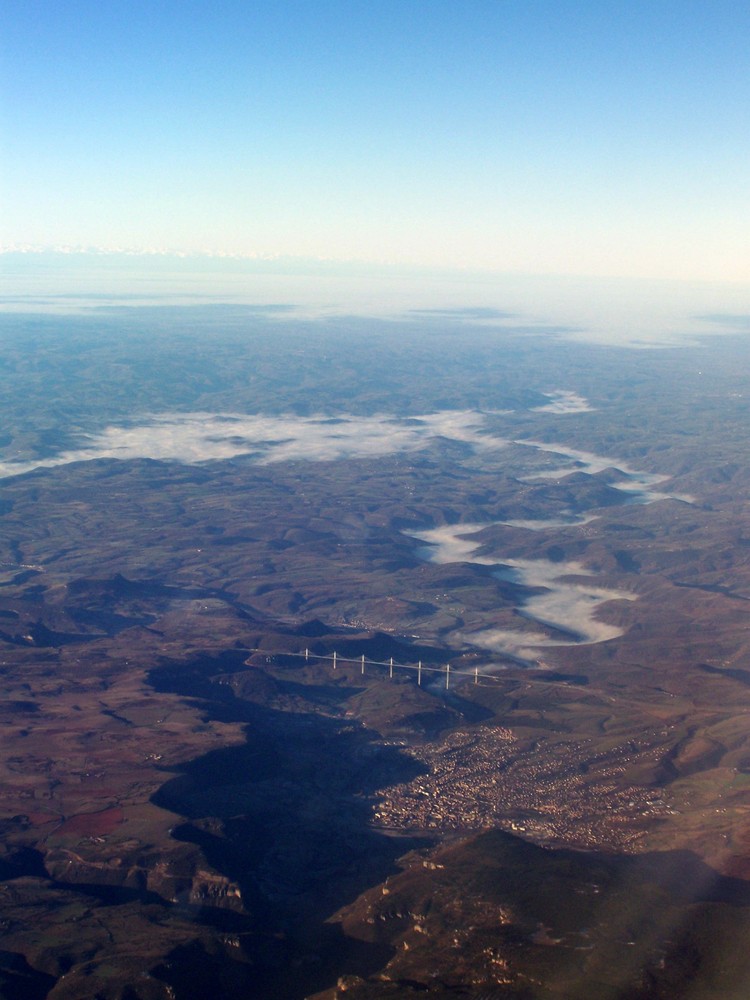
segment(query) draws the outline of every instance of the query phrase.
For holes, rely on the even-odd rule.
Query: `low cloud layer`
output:
[[[262,464],[286,461],[326,461],[380,457],[391,454],[420,451],[441,438],[470,445],[476,450],[501,448],[507,444],[506,440],[484,433],[484,415],[475,411],[442,411],[413,418],[399,418],[387,415],[364,417],[350,415],[305,417],[249,415],[226,413],[168,413],[153,416],[143,423],[126,426],[110,426],[98,434],[85,436],[80,447],[41,460],[0,462],[0,477],[9,477],[33,470],[98,459],[128,460],[143,458],[192,464],[247,456]]]
[[[80,446],[41,459],[0,461],[0,479],[39,469],[101,459],[127,460],[146,459],[193,464],[243,457],[262,465],[286,461],[335,461],[345,459],[368,459],[423,450],[441,440],[467,445],[474,453],[499,451],[511,443],[562,457],[568,464],[525,477],[522,481],[559,478],[574,472],[594,474],[610,469],[618,475],[609,485],[627,494],[630,501],[645,502],[668,498],[691,502],[691,497],[657,491],[652,488],[669,477],[642,472],[616,459],[535,440],[510,441],[486,430],[486,414],[473,410],[447,410],[411,417],[378,414],[366,417],[348,414],[301,416],[198,412],[155,414],[138,423],[121,426],[113,425],[96,434],[82,435]],[[586,514],[572,514],[560,523],[581,523]],[[516,521],[518,527],[545,527],[546,522]],[[492,411],[493,419],[509,411]]]
[[[480,630],[470,633],[456,633],[455,638],[481,649],[510,656],[528,662],[537,660],[539,647],[596,643],[618,637],[623,630],[598,619],[597,612],[601,605],[613,600],[636,600],[632,592],[596,586],[588,582],[592,575],[581,563],[540,560],[509,559],[479,554],[484,542],[474,536],[490,525],[484,524],[461,524],[452,526],[443,526],[411,535],[427,544],[418,552],[422,558],[440,564],[463,562],[496,567],[496,578],[540,591],[524,599],[518,608],[523,616],[545,627],[549,631],[526,631],[497,628]]]
[[[622,630],[599,619],[597,613],[602,605],[613,600],[635,600],[635,595],[629,592],[596,586],[589,582],[592,575],[581,563],[514,559],[481,552],[486,542],[478,536],[485,528],[501,524],[535,530],[566,525],[583,524],[595,517],[594,513],[584,512],[569,519],[545,521],[519,520],[486,524],[470,523],[438,527],[411,535],[426,544],[417,553],[422,559],[440,564],[464,562],[493,567],[497,578],[540,591],[523,599],[519,605],[519,614],[543,627],[546,631],[493,628],[468,633],[456,632],[454,639],[531,664],[539,659],[539,648],[600,642],[618,637]],[[665,493],[652,489],[669,477],[639,471],[625,463],[605,456],[538,441],[520,440],[513,443],[567,459],[566,465],[525,477],[525,481],[558,479],[575,472],[595,474],[610,470],[618,474],[611,486],[625,493],[635,502],[646,503],[667,499],[692,502],[689,496]]]
[[[557,390],[543,394],[551,400],[548,404],[533,408],[533,412],[551,413],[559,415],[589,412],[593,412],[595,408],[583,397],[574,391],[562,390]]]
[[[626,463],[614,458],[593,453],[569,448],[565,446],[530,440],[517,440],[512,443],[569,459],[568,464],[550,470],[546,470],[524,477],[522,481],[531,482],[544,479],[558,479],[576,472],[580,472],[592,475],[610,470],[618,474],[621,478],[608,484],[615,489],[629,494],[635,502],[651,502],[664,499],[672,499],[693,504],[694,498],[687,495],[656,491],[651,488],[668,480],[670,476],[648,473],[635,469]]]
[[[575,526],[581,526],[598,519],[599,515],[593,514],[578,515],[570,514],[568,515],[550,519],[511,519],[501,522],[505,525],[529,530],[538,531]]]

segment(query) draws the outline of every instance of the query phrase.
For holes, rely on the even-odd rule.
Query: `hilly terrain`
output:
[[[0,316],[5,371],[0,554],[0,741],[0,995],[11,1000],[156,1000],[214,995],[287,1000],[426,996],[550,1000],[746,997],[750,922],[750,637],[750,492],[746,341],[732,336],[685,348],[644,351],[572,343],[556,331],[427,315],[388,321],[293,319],[283,310],[194,308],[96,310],[84,316]]]

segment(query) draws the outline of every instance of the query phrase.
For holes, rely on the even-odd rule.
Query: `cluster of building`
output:
[[[373,816],[376,825],[397,830],[467,831],[499,827],[540,843],[632,849],[654,819],[672,812],[658,791],[635,785],[623,779],[627,768],[640,754],[630,743],[597,754],[588,740],[562,740],[558,737],[519,740],[507,727],[485,726],[454,732],[442,740],[402,749],[420,761],[429,770],[411,781],[382,789]]]

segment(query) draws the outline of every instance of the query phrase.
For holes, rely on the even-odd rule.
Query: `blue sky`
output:
[[[3,0],[2,83],[2,244],[122,246],[349,259],[512,272],[750,281],[750,60],[750,6],[739,2],[653,0],[612,3],[533,0],[382,0],[378,2],[192,2],[188,0]]]

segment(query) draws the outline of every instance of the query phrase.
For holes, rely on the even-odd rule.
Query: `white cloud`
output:
[[[409,536],[428,543],[417,552],[425,560],[438,564],[461,562],[469,562],[479,565],[498,565],[498,559],[475,555],[484,543],[480,540],[469,538],[491,525],[472,523],[463,523],[454,525],[446,525],[418,532],[408,532]]]
[[[486,414],[473,410],[447,410],[410,417],[379,414],[365,417],[348,414],[300,416],[201,412],[155,414],[126,426],[111,425],[97,434],[82,435],[80,446],[42,459],[11,459],[0,463],[0,479],[39,469],[99,459],[131,460],[140,458],[194,464],[245,456],[261,465],[285,461],[328,461],[373,458],[422,450],[441,439],[468,445],[475,452],[489,452],[504,448],[511,442],[486,430]],[[610,485],[641,502],[670,498],[691,502],[691,497],[657,492],[651,488],[669,477],[641,472],[618,460],[559,445],[520,439],[515,444],[562,456],[572,464],[525,477],[525,481],[556,478],[578,471],[594,474],[609,468],[619,471],[621,478]],[[518,526],[534,528],[534,521],[508,521]],[[583,523],[579,514],[562,523]]]
[[[250,415],[234,413],[169,413],[153,415],[142,423],[129,426],[109,426],[99,433],[85,436],[80,447],[44,459],[0,462],[0,477],[14,476],[36,469],[107,458],[123,460],[143,458],[192,464],[249,456],[262,465],[283,461],[332,461],[349,458],[370,458],[424,449],[439,438],[465,443],[479,449],[503,447],[507,442],[484,433],[484,415],[475,411],[443,411],[410,418],[400,418],[388,415],[364,417],[342,414],[335,417],[320,415],[311,417]]]
[[[595,643],[615,638],[622,634],[622,629],[599,620],[596,616],[599,607],[612,600],[635,600],[637,596],[628,591],[602,587],[581,581],[580,577],[591,578],[592,574],[582,563],[516,559],[476,554],[484,542],[474,537],[491,524],[457,524],[410,534],[428,544],[418,552],[422,558],[435,563],[469,562],[477,565],[496,566],[495,577],[540,591],[521,600],[519,607],[522,616],[548,629],[552,632],[497,628],[483,629],[469,633],[457,632],[453,638],[479,648],[532,662],[538,658],[538,648]]]
[[[664,499],[672,499],[688,503],[694,503],[694,497],[675,493],[666,493],[653,490],[653,486],[668,480],[669,476],[638,471],[620,460],[590,452],[572,449],[562,445],[552,444],[531,440],[515,440],[514,444],[528,447],[568,459],[572,464],[550,470],[541,471],[529,476],[523,477],[522,481],[531,482],[542,479],[558,479],[576,472],[581,472],[594,475],[609,469],[618,472],[623,478],[609,484],[613,488],[632,495],[635,500],[642,502],[651,502]]]
[[[501,522],[507,526],[536,531],[546,530],[563,527],[580,526],[584,525],[598,519],[599,516],[594,514],[579,515],[570,514],[559,518],[549,519],[511,519]]]
[[[595,410],[586,399],[574,391],[564,390],[555,390],[549,393],[544,393],[551,402],[547,404],[533,408],[533,412],[546,412],[560,415],[578,413],[591,412]]]

